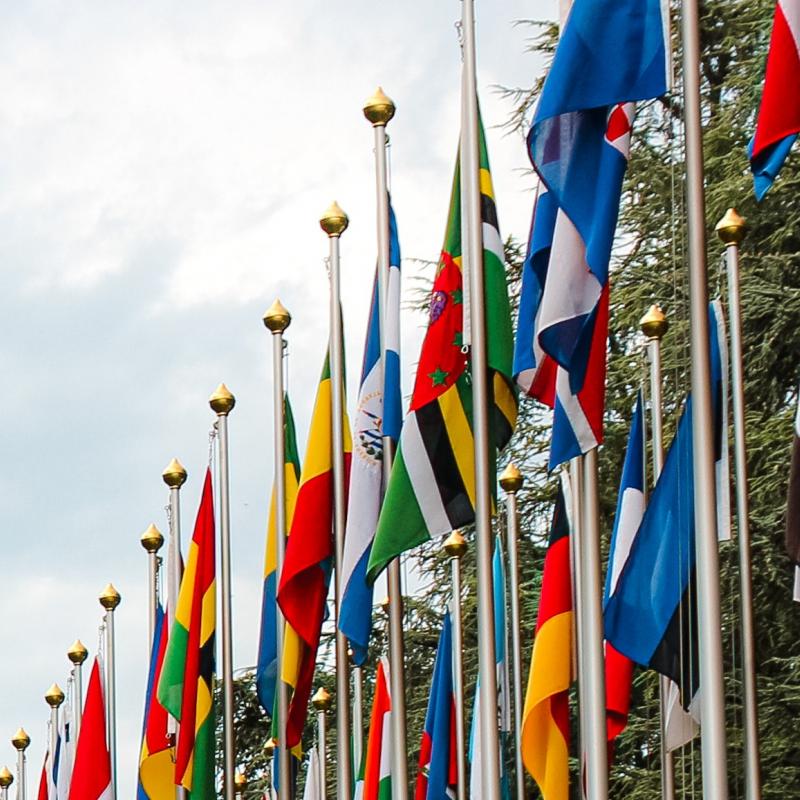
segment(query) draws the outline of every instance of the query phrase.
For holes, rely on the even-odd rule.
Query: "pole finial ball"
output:
[[[311,703],[315,710],[327,712],[330,708],[332,703],[332,694],[324,687],[319,687],[312,697],[311,699]]]
[[[84,663],[88,656],[88,651],[84,644],[77,638],[67,651],[67,658],[75,665],[80,665]]]
[[[180,488],[185,482],[187,478],[187,472],[183,465],[179,462],[177,458],[173,458],[164,470],[162,474],[162,478],[165,484],[171,488]]]
[[[15,749],[19,751],[25,751],[31,742],[30,738],[23,728],[21,726],[11,739],[11,742]]]
[[[98,599],[102,607],[107,610],[112,611],[118,607],[121,601],[121,595],[111,583],[109,583],[100,595]]]
[[[366,118],[374,127],[385,126],[394,116],[396,109],[395,105],[391,99],[384,93],[381,87],[378,87],[376,91],[367,100],[363,108],[363,113]]]
[[[283,333],[289,326],[291,322],[291,316],[287,309],[283,306],[279,299],[276,299],[264,314],[263,319],[264,325],[273,333]]]
[[[514,493],[521,489],[524,481],[524,477],[519,470],[513,463],[509,463],[499,477],[499,482],[502,489],[507,493]]]
[[[331,238],[340,236],[348,228],[349,220],[346,214],[335,200],[326,210],[320,219],[320,225],[323,231]]]
[[[65,698],[65,694],[57,684],[53,683],[44,696],[46,703],[52,708],[58,708],[63,702]]]
[[[654,304],[640,320],[640,328],[643,334],[650,340],[660,340],[667,332],[669,327],[669,323],[662,309],[658,304]]]
[[[209,404],[213,411],[219,416],[227,416],[235,405],[235,398],[223,382],[221,383],[209,399]]]
[[[267,740],[264,746],[264,752],[267,758],[267,759],[271,759],[275,749],[277,745],[276,739],[274,737]]]
[[[448,556],[459,559],[466,553],[468,546],[466,541],[462,534],[458,531],[453,531],[445,541],[443,547]]]
[[[12,784],[14,779],[13,775],[5,765],[0,771],[0,788],[7,788]]]
[[[747,230],[746,221],[734,208],[729,208],[723,217],[716,225],[715,229],[721,241],[727,246],[732,246],[737,245],[745,238]]]
[[[164,541],[164,537],[155,525],[151,523],[141,536],[140,538],[140,542],[142,546],[148,553],[152,554],[157,553],[159,549],[163,546]]]
[[[245,774],[241,771],[237,770],[234,777],[234,782],[235,788],[239,791],[243,791],[246,786],[247,782]]]

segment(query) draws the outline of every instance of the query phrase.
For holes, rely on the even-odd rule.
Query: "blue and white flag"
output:
[[[397,443],[399,440],[403,417],[400,371],[400,336],[401,258],[395,215],[390,200],[389,205],[389,227],[390,239],[389,268],[386,295],[386,307],[384,323],[385,355],[384,400],[383,433]]]
[[[66,701],[59,710],[59,716],[56,741],[55,756],[53,764],[54,793],[50,796],[56,800],[68,800],[75,752],[74,732],[72,720],[71,701]]]

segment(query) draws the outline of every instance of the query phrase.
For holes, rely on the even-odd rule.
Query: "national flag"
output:
[[[75,744],[73,740],[73,730],[71,704],[69,701],[60,706],[53,769],[55,789],[54,796],[56,800],[68,800],[75,753]]]
[[[764,85],[753,138],[747,147],[754,179],[754,188],[757,200],[762,200],[778,174],[800,130],[800,0],[778,0],[775,11],[771,39],[767,58]]]
[[[370,724],[367,742],[364,770],[363,800],[392,800],[392,776],[391,772],[392,746],[391,718],[392,708],[389,684],[389,662],[383,656],[378,663]]]
[[[190,792],[193,800],[211,800],[216,797],[215,782],[215,731],[213,701],[213,685],[215,662],[216,602],[215,562],[215,528],[211,471],[207,470],[187,562],[180,589],[173,627],[170,634],[157,691],[158,702],[180,723],[175,759],[175,784],[181,785]]]
[[[69,800],[113,800],[113,789],[111,781],[111,762],[106,737],[106,723],[105,700],[100,657],[96,657],[92,669],[87,690],[69,793]]]
[[[50,755],[49,751],[46,751],[45,757],[41,773],[37,796],[37,800],[50,800],[50,780],[49,780],[51,772]]]
[[[277,543],[275,490],[273,486],[270,505],[266,546],[259,646],[256,671],[256,689],[260,704],[268,714],[272,716],[275,700],[277,671],[277,607],[276,603],[277,585]],[[290,530],[293,517],[300,475],[300,467],[294,420],[288,394],[284,394],[284,473],[286,528]]]
[[[321,779],[320,764],[316,745],[310,751],[307,765],[306,778],[303,796],[303,800],[321,800],[324,796],[321,785]]]
[[[538,785],[544,800],[569,800],[569,750],[570,732],[568,695],[574,668],[572,649],[574,619],[570,551],[570,531],[564,489],[560,487],[554,510],[543,571],[533,649],[521,727],[521,748],[523,763]]]
[[[399,441],[402,425],[403,414],[400,372],[400,311],[401,289],[401,257],[396,219],[390,198],[389,203],[389,266],[386,296],[386,306],[384,322],[385,358],[383,424],[383,434],[391,438],[395,443]]]
[[[450,615],[445,613],[436,656],[431,687],[419,755],[419,768],[415,792],[415,800],[454,800],[458,774],[455,732],[455,699],[454,695],[452,637]]]
[[[710,367],[711,371],[714,430],[714,444],[717,526],[718,540],[728,542],[731,538],[730,477],[729,448],[729,398],[727,333],[722,302],[718,298],[710,302],[709,311]]]
[[[788,554],[795,566],[795,574],[793,596],[794,600],[800,602],[800,392],[798,398],[798,406],[794,422],[794,431],[787,499],[786,526],[785,540]]]
[[[333,560],[333,456],[331,379],[329,361],[326,356],[313,411],[307,446],[277,599],[290,629],[284,649],[282,677],[293,689],[287,722],[286,743],[290,748],[299,744],[307,713],[321,629],[326,610],[326,602]],[[345,478],[347,484],[352,446],[348,418],[343,414]]]
[[[405,420],[369,560],[368,579],[371,583],[390,561],[405,550],[474,521],[475,475],[473,443],[470,351],[464,340],[464,324],[461,226],[460,161],[457,160],[445,239],[431,294],[428,327],[422,347],[409,412]],[[509,441],[516,420],[517,400],[511,381],[513,338],[502,241],[499,232],[485,137],[481,124],[479,140],[483,257],[483,277],[485,290],[487,358],[489,374],[491,444],[498,451]],[[493,456],[488,467],[497,467]]]

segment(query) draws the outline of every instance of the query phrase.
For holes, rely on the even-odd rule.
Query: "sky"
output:
[[[389,126],[392,194],[401,237],[406,301],[422,268],[417,260],[436,260],[442,243],[458,135],[460,58],[456,26],[460,2],[415,0],[392,4],[348,0],[336,4],[143,0],[32,1],[0,4],[0,363],[6,411],[0,441],[5,460],[0,472],[0,517],[5,541],[0,598],[5,655],[0,666],[0,764],[14,765],[10,738],[21,724],[30,733],[29,784],[37,785],[45,746],[48,710],[42,696],[54,680],[66,688],[69,644],[79,636],[95,656],[102,613],[96,597],[111,580],[124,598],[116,614],[119,796],[133,798],[147,663],[146,557],[138,538],[151,521],[167,533],[162,469],[176,455],[190,472],[182,494],[184,550],[192,530],[214,417],[206,401],[221,380],[238,398],[230,419],[234,659],[237,670],[254,664],[257,645],[267,500],[272,474],[271,350],[261,315],[277,296],[290,311],[288,380],[302,448],[327,338],[326,240],[317,220],[334,198],[351,217],[342,241],[342,288],[352,413],[375,259],[373,134],[360,109],[379,83],[396,103],[398,113]],[[525,48],[530,31],[514,21],[555,16],[554,0],[499,0],[478,4],[478,76],[502,234],[526,238],[533,186],[522,137],[498,129],[512,110],[494,86],[529,86],[542,66]],[[404,385],[409,392],[424,319],[407,313],[403,319]]]

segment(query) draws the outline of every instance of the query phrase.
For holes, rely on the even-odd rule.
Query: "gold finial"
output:
[[[291,316],[288,310],[282,304],[279,299],[276,299],[264,314],[263,321],[266,327],[273,333],[283,333],[289,326],[291,322]]]
[[[390,599],[388,595],[383,597],[379,604],[384,613],[389,614],[390,603]]]
[[[276,739],[274,737],[267,740],[264,747],[264,751],[267,758],[270,759],[272,756],[277,745]]]
[[[52,708],[58,708],[63,702],[65,698],[65,694],[57,684],[53,683],[44,696],[46,703]]]
[[[5,788],[9,787],[14,781],[13,775],[8,768],[4,766],[0,771],[0,787]]]
[[[224,416],[228,415],[235,405],[235,398],[224,383],[221,383],[209,399],[209,404],[214,412],[219,416]]]
[[[364,117],[375,127],[384,126],[393,118],[396,108],[392,100],[386,96],[381,87],[378,87],[374,94],[368,98],[363,108]]]
[[[735,208],[729,208],[725,214],[715,227],[716,232],[723,243],[727,246],[737,245],[746,237],[746,220],[738,214]]]
[[[121,595],[110,582],[105,588],[98,598],[101,606],[107,610],[112,611],[118,607],[121,601]]]
[[[315,710],[327,712],[330,708],[332,703],[332,694],[324,687],[319,687],[312,697],[311,699],[311,703]]]
[[[67,657],[73,664],[78,665],[83,664],[86,660],[88,656],[88,650],[79,639],[76,639],[74,643],[70,647],[67,652]]]
[[[237,770],[234,777],[234,783],[235,787],[238,791],[242,791],[245,787],[247,782],[245,774],[241,771]]]
[[[320,220],[320,225],[324,232],[330,237],[335,237],[339,236],[347,229],[349,222],[347,215],[341,208],[335,200],[323,214]]]
[[[445,541],[443,546],[446,553],[452,558],[461,558],[466,552],[468,547],[465,539],[459,531],[453,531]]]
[[[15,749],[19,751],[25,751],[31,742],[30,738],[23,728],[20,727],[11,740],[11,742]]]
[[[523,486],[524,478],[519,470],[513,463],[509,463],[499,477],[499,484],[506,493],[515,493]]]
[[[658,304],[654,304],[640,320],[640,327],[643,333],[648,339],[655,340],[661,340],[667,332],[669,327],[669,323],[664,313]]]
[[[162,480],[171,488],[180,488],[185,482],[187,478],[187,471],[177,459],[173,458],[162,473]]]
[[[149,526],[141,536],[140,541],[143,547],[147,552],[152,554],[157,553],[164,543],[164,537],[155,525],[151,523]]]

